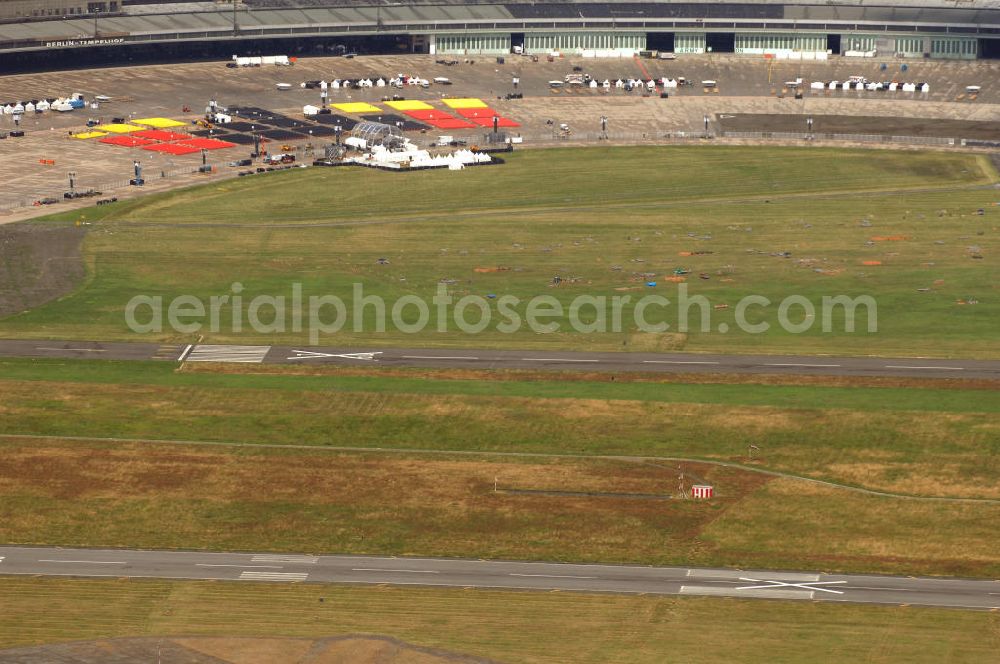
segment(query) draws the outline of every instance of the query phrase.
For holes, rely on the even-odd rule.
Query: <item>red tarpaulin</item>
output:
[[[445,129],[458,129],[475,128],[476,125],[441,111],[435,110],[415,110],[413,111],[404,111],[405,115],[429,124],[436,128]]]
[[[511,119],[501,116],[493,109],[488,108],[475,108],[457,109],[457,113],[469,120],[479,125],[487,127],[492,127],[494,115],[499,117],[498,127],[519,127],[520,124]]]
[[[168,142],[182,140],[191,138],[190,134],[185,134],[162,130],[150,129],[131,133],[131,135],[163,142]]]
[[[117,135],[115,136],[110,136],[100,139],[99,142],[105,144],[127,147],[134,147],[154,145],[157,142],[142,138],[137,138],[131,135]]]
[[[483,127],[493,127],[493,116],[487,117],[469,118],[470,120]],[[510,119],[500,116],[498,122],[498,127],[505,128],[519,127],[520,124]]]
[[[201,149],[196,147],[176,144],[164,143],[144,146],[143,149],[147,150],[167,153],[173,155],[181,155],[199,152]]]
[[[222,140],[207,138],[190,138],[178,144],[180,145],[189,146],[199,149],[205,149],[209,150],[230,148],[235,146],[237,144]]]

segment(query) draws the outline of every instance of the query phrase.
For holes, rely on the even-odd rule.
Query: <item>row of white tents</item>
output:
[[[489,154],[463,149],[449,153],[433,155],[408,141],[403,144],[402,149],[390,149],[380,145],[369,146],[365,140],[358,137],[349,137],[344,144],[365,152],[359,156],[352,157],[344,160],[349,163],[386,168],[447,168],[451,170],[461,170],[467,166],[489,163],[493,160]]]
[[[816,90],[852,90],[883,91],[896,92],[894,91],[930,93],[930,86],[926,83],[908,83],[863,81],[832,81],[826,82],[819,81],[811,83],[810,88]]]
[[[350,79],[335,79],[329,82],[325,81],[319,81],[319,86],[320,90],[347,88],[377,88],[392,87],[401,88],[405,86],[419,86],[428,87],[431,81],[418,77],[405,76],[401,74],[395,77],[386,78],[380,77],[376,79],[366,78],[358,79],[354,80]],[[306,88],[307,83],[301,83],[299,87]]]
[[[51,100],[41,99],[34,101],[8,103],[0,107],[0,111],[4,115],[13,116],[51,111],[67,112],[86,107],[82,94],[77,93],[65,98],[58,98]]]
[[[659,79],[650,79],[646,81],[639,79],[618,79],[614,81],[606,79],[602,82],[593,79],[586,83],[575,80],[568,80],[570,84],[584,85],[592,89],[604,88],[609,91],[612,87],[619,90],[624,89],[628,90],[645,88],[651,92],[656,90],[658,85],[664,88],[678,88],[678,80],[664,77]],[[549,84],[556,88],[556,83],[562,83],[555,81]]]
[[[289,66],[293,64],[287,55],[267,56],[250,56],[248,57],[233,55],[232,59],[238,67],[256,67],[266,65],[285,66]]]

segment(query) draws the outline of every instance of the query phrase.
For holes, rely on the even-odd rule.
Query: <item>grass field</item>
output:
[[[993,578],[1000,576],[996,537],[1000,504],[924,502],[867,495],[708,464],[597,459],[500,458],[485,456],[341,453],[321,450],[234,448],[12,438],[0,438],[0,542],[73,546],[246,550],[578,561],[950,575]],[[716,487],[717,497],[709,502],[677,500],[679,471],[685,475],[684,486],[707,482]],[[507,493],[516,489],[601,493],[593,497]],[[654,500],[614,496],[625,492],[674,497]]]
[[[459,380],[444,373],[338,375],[337,371],[300,377],[262,366],[254,374],[215,372],[213,367],[179,371],[170,363],[2,360],[0,390],[5,433],[114,437],[370,447],[695,457],[727,461],[744,460],[750,443],[761,448],[759,463],[766,468],[901,493],[999,498],[1000,421],[996,385],[988,389],[877,387],[831,387],[811,385],[703,384],[661,377],[662,382],[617,382],[534,378],[520,381]]]
[[[1000,646],[1000,618],[997,614],[906,608],[684,598],[633,597],[427,589],[364,588],[312,585],[280,585],[98,580],[0,579],[0,645],[9,646],[134,635],[313,637],[346,634],[386,634],[412,643],[506,662],[659,664],[663,662],[801,662],[828,661],[981,663],[991,660]]]
[[[319,337],[320,342],[369,346],[392,345],[820,353],[1000,357],[998,286],[995,249],[1000,210],[992,183],[998,176],[986,158],[962,154],[736,147],[658,148],[532,150],[512,155],[506,166],[460,173],[424,172],[405,175],[340,169],[285,172],[165,194],[83,212],[90,228],[85,251],[91,277],[76,294],[0,322],[0,337],[136,339],[229,341],[306,342],[308,334],[292,330],[291,307],[273,332],[231,331],[232,309],[222,306],[219,331],[134,335],[125,324],[123,307],[136,294],[174,298],[187,293],[207,303],[212,295],[231,295],[233,282],[242,283],[244,303],[261,294],[290,298],[293,283],[301,283],[304,296],[332,294],[346,301],[351,321],[340,333]],[[429,299],[443,282],[454,299],[467,295],[512,295],[523,301],[515,309],[523,317],[526,299],[551,294],[567,309],[578,295],[634,298],[624,306],[622,330],[588,334],[573,331],[564,316],[559,331],[542,335],[524,327],[510,335],[497,330],[498,312],[483,333],[463,334],[449,316],[445,330],[408,334],[389,321],[385,332],[376,332],[373,307],[354,315],[353,283],[391,303],[406,295]],[[878,306],[878,332],[868,332],[863,314],[854,333],[843,332],[842,315],[834,313],[832,332],[821,333],[817,320],[808,332],[793,335],[777,326],[777,303],[795,293],[819,307],[823,296],[874,296]],[[654,293],[678,302],[680,284],[665,281],[678,269],[686,270],[689,294],[706,296],[711,307],[708,327],[702,331],[698,308],[688,317],[693,329],[681,334],[676,307],[647,309],[647,320],[673,326],[664,334],[637,333],[632,306],[639,297]],[[763,335],[736,331],[735,304],[750,293],[769,298],[771,307],[751,310],[747,320],[772,324]],[[593,310],[580,307],[581,322],[594,322]],[[67,213],[55,219],[78,220],[80,213]],[[413,324],[415,311],[401,317]]]

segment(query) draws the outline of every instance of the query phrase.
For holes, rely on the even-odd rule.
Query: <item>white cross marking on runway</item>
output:
[[[765,585],[746,586],[738,587],[737,590],[746,590],[767,589],[783,587],[796,587],[808,590],[817,590],[830,593],[839,594],[845,594],[841,591],[820,587],[818,587],[823,585],[842,584],[847,581],[807,582],[801,582],[797,583],[793,582],[774,581],[762,580],[750,578],[740,577],[740,580],[752,582]]]
[[[294,355],[285,359],[291,360],[329,358],[339,358],[359,360],[372,361],[376,359],[376,356],[382,354],[381,352],[365,352],[338,354],[309,351],[293,350]]]

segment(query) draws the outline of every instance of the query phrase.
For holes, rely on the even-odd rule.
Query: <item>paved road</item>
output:
[[[718,355],[678,353],[579,352],[512,350],[452,350],[283,346],[191,345],[163,345],[150,343],[0,340],[0,357],[35,357],[121,360],[210,361],[249,363],[368,365],[391,367],[575,370],[613,372],[777,374],[854,376],[885,376],[927,378],[964,378],[1000,380],[1000,361],[899,358],[786,356],[772,355]]]
[[[408,585],[548,591],[553,590],[631,594],[691,595],[880,604],[899,604],[983,610],[1000,609],[1000,581],[822,574],[818,573],[657,567],[516,562],[451,559],[352,556],[75,549],[19,547],[0,547],[0,575],[26,575],[92,577],[124,577],[238,581]]]

